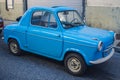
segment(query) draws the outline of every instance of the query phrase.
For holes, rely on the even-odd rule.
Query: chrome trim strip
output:
[[[71,44],[79,45],[80,46],[84,46],[96,48],[96,46],[87,45],[83,44],[79,44],[74,42],[67,41],[63,41]],[[27,32],[27,34],[34,36],[45,38],[54,40],[61,41],[62,41],[62,40],[50,38],[48,37],[41,36],[30,33]],[[26,32],[18,32],[21,33],[26,34]],[[9,31],[13,31],[17,32],[19,31],[11,30]]]
[[[96,46],[92,46],[83,44],[80,44],[68,41],[63,41],[71,44],[73,44],[81,46],[93,47],[96,48]]]
[[[30,35],[43,38],[50,39],[50,40],[54,40],[62,42],[62,40],[52,38],[41,36],[29,33],[26,34]],[[58,36],[58,38],[59,38],[59,37]]]
[[[98,64],[102,63],[106,61],[112,57],[115,51],[113,47],[111,53],[107,56],[103,58],[101,58],[97,60],[93,61],[88,61],[92,64]]]
[[[50,38],[48,37],[41,36],[34,34],[30,33],[26,32],[28,33],[24,32],[21,32],[13,30],[8,30],[11,31],[12,31],[23,34],[27,34],[27,36],[30,35],[38,37],[45,38],[58,41],[62,42],[62,40]],[[54,33],[53,35],[55,35]],[[58,38],[60,38],[59,36]]]
[[[29,33],[27,34],[31,35],[44,38],[50,39],[58,41],[62,41],[62,40],[50,38],[48,37],[41,36]],[[81,45],[84,46],[93,47],[97,47],[95,46],[91,46],[83,44],[80,44],[68,41],[63,41],[71,44],[79,45],[80,47]],[[54,33],[54,35],[55,35],[55,34]]]

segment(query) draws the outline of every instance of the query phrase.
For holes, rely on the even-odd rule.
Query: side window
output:
[[[52,13],[45,11],[38,11],[34,12],[32,16],[31,23],[32,25],[36,25],[44,27],[48,27],[55,28],[57,27],[57,25],[54,15]]]
[[[35,12],[34,12],[32,16],[31,23],[33,25],[39,25],[40,23],[41,17],[43,14],[43,12],[41,11],[37,11]]]
[[[41,22],[40,26],[47,27],[48,27],[49,20],[50,14],[50,13],[46,11],[47,12],[44,12],[43,16],[41,18]]]

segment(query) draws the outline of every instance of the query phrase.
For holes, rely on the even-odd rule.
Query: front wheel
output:
[[[82,57],[79,55],[75,53],[70,53],[72,54],[68,54],[65,58],[64,63],[66,68],[69,73],[73,75],[78,76],[82,75],[85,71],[86,69],[86,65]]]
[[[21,50],[17,41],[13,39],[12,39],[8,41],[10,42],[9,43],[8,46],[10,51],[13,55],[17,55],[17,56],[21,55]]]

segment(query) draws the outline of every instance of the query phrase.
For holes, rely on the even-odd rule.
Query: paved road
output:
[[[9,52],[8,48],[6,44],[5,45],[2,39],[0,34],[0,80],[120,80],[120,53],[115,53],[115,54],[109,61],[102,64],[93,66],[88,68],[88,69],[85,74],[81,77],[76,77],[71,75],[66,72],[62,63],[57,61],[53,60],[40,56],[28,53],[25,53],[24,55],[17,57],[19,56],[14,56],[11,54]]]

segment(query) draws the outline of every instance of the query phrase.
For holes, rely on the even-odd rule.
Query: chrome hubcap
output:
[[[73,57],[72,57],[68,60],[67,64],[69,69],[73,72],[79,72],[81,68],[81,64],[79,60],[77,58]]]
[[[18,47],[16,43],[12,42],[11,44],[10,42],[10,48],[12,52],[12,53],[16,54],[18,51]]]

